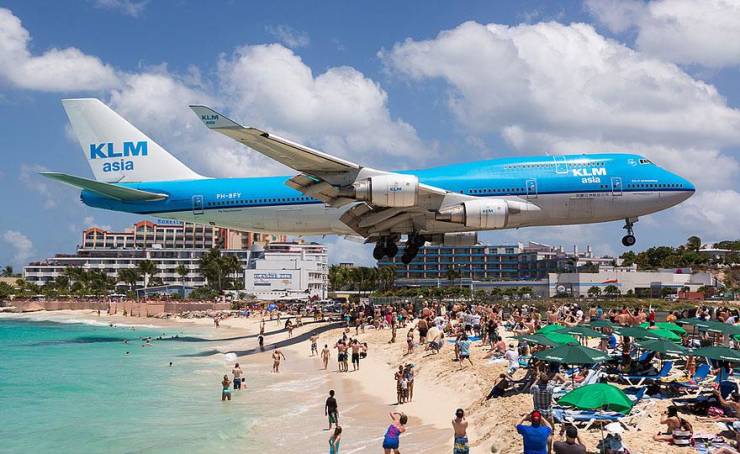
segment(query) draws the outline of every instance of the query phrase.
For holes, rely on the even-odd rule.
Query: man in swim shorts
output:
[[[335,398],[335,391],[330,389],[329,396],[326,400],[325,405],[325,415],[328,416],[329,426],[329,430],[331,429],[333,424],[336,424],[338,428],[338,407],[337,402]]]
[[[359,370],[360,362],[360,355],[361,345],[358,340],[354,340],[351,346],[352,356],[353,371]]]
[[[466,431],[468,426],[468,422],[465,418],[463,409],[457,409],[455,415],[455,419],[452,420],[452,424],[454,432],[454,437],[453,454],[469,454],[469,445]]]

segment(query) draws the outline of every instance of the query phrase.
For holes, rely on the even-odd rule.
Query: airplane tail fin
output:
[[[96,180],[104,182],[130,182],[163,181],[186,179],[199,179],[203,177],[193,171],[155,142],[99,100],[92,98],[85,99],[64,99],[62,103]]]

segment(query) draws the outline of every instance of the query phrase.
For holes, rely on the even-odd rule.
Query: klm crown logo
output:
[[[127,141],[122,143],[122,148],[117,149],[112,142],[96,144],[90,144],[90,160],[103,159],[110,160],[108,159],[120,158],[117,160],[104,162],[102,168],[103,172],[126,171],[130,171],[134,170],[134,160],[123,158],[148,156],[148,141],[139,141],[137,142]]]

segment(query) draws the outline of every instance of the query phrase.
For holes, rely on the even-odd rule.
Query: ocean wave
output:
[[[65,324],[81,324],[90,326],[124,328],[160,329],[165,327],[157,325],[107,322],[88,319],[70,318],[66,318],[61,314],[40,314],[0,314],[0,320],[4,318],[18,320],[22,320],[36,322],[45,322]]]

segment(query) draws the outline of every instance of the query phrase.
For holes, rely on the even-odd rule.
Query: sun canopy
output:
[[[686,334],[686,330],[680,326],[674,323],[668,322],[658,322],[654,324],[656,327],[670,331],[680,335]],[[646,322],[641,324],[640,323],[640,327],[648,329],[650,323]]]
[[[571,365],[582,365],[597,364],[608,360],[610,356],[600,351],[574,343],[565,345],[534,353],[532,357],[548,362],[552,362]]]
[[[688,355],[689,351],[687,348],[664,339],[658,339],[654,340],[646,339],[637,342],[637,345],[644,350],[662,353],[681,355]]]
[[[579,409],[596,410],[607,410],[626,413],[631,410],[633,403],[623,391],[615,386],[604,383],[598,383],[582,386],[574,389],[566,394],[558,400],[558,404],[572,406]]]

